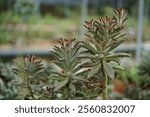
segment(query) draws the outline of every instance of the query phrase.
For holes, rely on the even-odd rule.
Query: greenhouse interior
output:
[[[150,0],[0,0],[0,100],[104,100],[150,100]]]

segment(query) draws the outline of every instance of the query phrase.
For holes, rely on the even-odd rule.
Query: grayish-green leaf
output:
[[[84,78],[82,77],[84,76],[77,76],[73,77],[73,78],[79,81],[88,82],[88,80]]]
[[[103,61],[103,65],[104,69],[108,76],[112,79],[114,78],[114,71],[111,65],[105,61]]]
[[[62,88],[63,87],[67,84],[69,80],[67,79],[65,80],[60,82],[56,84],[56,88],[55,86],[54,91],[55,92]]]
[[[130,57],[130,54],[126,53],[112,53],[114,54],[107,55],[106,58],[112,58],[125,57]]]
[[[101,67],[101,63],[98,63],[96,66],[92,67],[88,75],[88,78],[90,78],[94,76],[99,70]]]
[[[124,70],[124,68],[120,66],[113,66],[113,69],[120,70]]]

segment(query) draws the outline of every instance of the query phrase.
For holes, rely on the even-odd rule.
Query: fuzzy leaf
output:
[[[88,82],[88,80],[82,77],[74,77],[74,79],[79,81]]]
[[[50,79],[53,80],[62,81],[63,77],[58,75],[52,74],[54,75],[51,75]]]
[[[108,48],[107,52],[113,51],[116,47],[117,48],[122,42],[123,44],[124,40],[119,40],[114,42],[113,41],[110,45],[109,44],[107,48]]]
[[[88,72],[88,69],[83,69],[79,71],[74,74],[74,75],[78,76],[82,75],[81,76]]]
[[[111,65],[105,61],[103,61],[103,65],[104,69],[109,77],[112,79],[114,78],[114,71]]]
[[[86,63],[82,63],[77,65],[77,62],[76,65],[72,70],[73,73],[75,73],[81,70],[87,63],[85,62]]]
[[[1,79],[0,77],[0,92],[4,91],[5,87],[4,83]]]
[[[98,53],[96,49],[90,44],[87,42],[81,42],[84,44],[82,46],[86,49],[91,53],[94,54]]]
[[[120,66],[113,66],[113,69],[120,70],[124,70],[124,68]]]
[[[73,95],[77,94],[76,93],[76,86],[74,84],[70,84],[70,88],[72,91]]]
[[[15,59],[14,58],[14,62],[16,66],[13,70],[13,71],[20,79],[23,83],[26,83],[28,79],[32,79],[31,78],[33,79],[37,77],[39,75],[44,71],[44,69],[43,65],[41,61],[37,59],[37,57],[33,55],[30,56],[30,55],[26,56],[25,58],[21,57],[19,57]]]
[[[126,53],[113,53],[115,54],[107,55],[106,58],[112,58],[125,57],[130,57],[130,54]]]
[[[54,92],[58,91],[60,89],[63,87],[67,84],[69,80],[67,79],[58,83],[57,84],[55,88],[54,87]]]
[[[120,65],[120,61],[119,58],[107,58],[105,59],[107,62],[111,62],[112,61],[118,64],[119,65]]]
[[[90,78],[94,76],[99,70],[101,68],[101,64],[100,63],[95,66],[93,67],[92,68],[89,73],[88,76],[88,78]]]

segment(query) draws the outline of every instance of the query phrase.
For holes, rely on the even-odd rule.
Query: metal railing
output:
[[[6,49],[8,50],[4,49],[0,49],[0,58],[9,58],[19,56],[24,56],[30,54],[30,55],[32,54],[40,56],[51,56],[50,50],[51,51],[54,49],[50,48],[30,48],[22,50],[21,51],[15,48],[11,48],[13,49]],[[136,52],[136,44],[122,44],[124,45],[120,45],[116,50],[116,51],[129,52]],[[143,44],[142,49],[142,51],[150,51],[150,44]]]

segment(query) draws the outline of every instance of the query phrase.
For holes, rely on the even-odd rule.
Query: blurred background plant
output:
[[[150,53],[148,52],[146,52],[142,61],[139,65],[135,65],[130,68],[131,69],[125,68],[127,69],[123,71],[118,73],[117,77],[118,78],[112,81],[113,86],[114,87],[110,89],[113,90],[111,94],[111,97],[114,99],[137,99],[135,100],[142,99],[146,99],[144,100],[150,99],[150,70],[149,72],[150,66],[149,62],[150,60]]]
[[[14,78],[14,74],[12,74],[12,72],[11,65],[9,64],[4,64],[1,60],[0,63],[0,99],[4,99],[11,100],[9,99],[13,100],[11,99],[17,99],[17,89],[15,85],[13,84],[13,80],[15,80]]]
[[[34,1],[28,0],[16,0],[14,6],[13,5],[14,9],[14,10],[16,13],[17,14],[22,17],[20,18],[25,22],[30,21],[28,20],[32,19],[35,14],[34,12],[35,12],[36,5]]]
[[[42,84],[39,80],[38,77],[43,71],[44,73],[44,68],[41,62],[42,61],[37,60],[37,57],[33,55],[30,56],[30,55],[25,58],[19,57],[14,60],[15,66],[13,69],[13,72],[16,74],[17,78],[16,82],[16,86],[18,86],[18,95],[24,99],[38,99],[40,96],[39,92],[37,95],[37,93],[42,89],[40,89]]]
[[[33,40],[37,40],[50,39],[54,41],[58,39],[60,37],[67,37],[65,36],[74,37],[79,37],[81,32],[79,31],[81,27],[80,21],[82,16],[79,15],[82,13],[82,9],[80,5],[81,1],[77,0],[76,2],[70,1],[72,0],[67,0],[63,2],[58,0],[54,1],[55,0],[50,0],[49,2],[46,0],[40,1],[42,0],[5,0],[7,1],[2,0],[1,1],[0,5],[2,6],[0,10],[0,24],[1,26],[0,31],[4,33],[0,33],[0,42],[1,44],[6,43],[15,43],[18,38],[24,38],[22,39],[26,41]],[[128,0],[124,1],[122,0],[114,2],[109,0],[104,1],[102,0],[92,0],[94,1],[89,1],[89,3],[87,7],[87,13],[85,13],[86,17],[84,19],[98,18],[100,16],[112,15],[111,11],[113,10],[111,9],[123,7],[128,10],[129,16],[129,17],[127,25],[128,26],[126,30],[127,30],[129,38],[128,41],[135,41],[136,35],[136,30],[138,22],[137,19],[137,15],[138,15],[137,11],[138,2],[135,0]],[[145,9],[143,25],[144,29],[143,33],[143,40],[148,42],[149,38],[149,29],[150,25],[149,20],[149,12],[150,12],[148,4],[149,4],[149,0],[145,0]],[[67,25],[71,25],[68,28]],[[132,7],[129,5],[132,4]],[[101,7],[97,6],[101,5]]]

